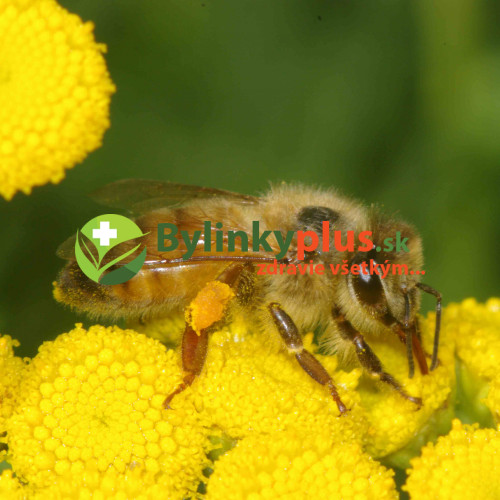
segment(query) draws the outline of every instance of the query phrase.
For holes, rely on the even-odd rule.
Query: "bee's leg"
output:
[[[399,383],[395,378],[383,370],[382,363],[366,342],[363,336],[339,313],[334,313],[335,320],[341,335],[344,339],[352,342],[356,350],[356,353],[361,364],[371,375],[390,385],[406,399],[416,405],[421,406],[422,402],[421,398],[413,397],[407,394]]]
[[[341,415],[348,411],[344,404],[341,400],[334,384],[333,380],[326,370],[314,356],[308,351],[304,349],[301,337],[297,328],[290,316],[276,303],[271,303],[268,307],[275,324],[289,352],[295,354],[297,360],[303,369],[315,380],[322,385],[326,385],[338,408]]]
[[[201,329],[199,333],[194,330],[188,323],[186,325],[182,340],[182,359],[183,369],[185,374],[182,382],[165,400],[163,404],[164,408],[170,409],[170,403],[175,396],[182,392],[190,386],[201,372],[203,368],[207,353],[209,328]],[[216,280],[233,287],[241,273],[247,265],[238,263],[229,266],[218,276]]]
[[[170,409],[169,405],[175,395],[179,394],[189,387],[201,372],[207,355],[208,339],[208,334],[207,330],[201,330],[200,334],[196,333],[190,325],[187,324],[182,339],[182,362],[185,375],[183,381],[165,400],[163,406],[168,409]]]

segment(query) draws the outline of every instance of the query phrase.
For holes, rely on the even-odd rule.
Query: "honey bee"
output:
[[[147,254],[143,267],[135,277],[119,285],[103,285],[86,278],[74,258],[74,240],[61,246],[57,254],[69,260],[56,281],[57,299],[90,315],[114,318],[147,318],[184,310],[207,283],[217,281],[228,284],[234,292],[233,305],[261,322],[262,330],[277,333],[286,348],[309,376],[328,389],[342,415],[347,411],[329,374],[316,358],[303,347],[301,333],[320,327],[324,346],[345,358],[353,356],[370,375],[388,384],[404,398],[420,407],[422,400],[407,394],[400,383],[386,371],[361,332],[382,337],[396,334],[405,346],[410,378],[414,373],[414,356],[423,375],[430,372],[421,343],[417,315],[422,290],[436,297],[436,323],[430,371],[437,366],[441,308],[441,294],[420,280],[423,262],[421,239],[411,225],[384,215],[378,207],[366,207],[331,190],[282,183],[271,187],[261,198],[215,189],[164,182],[130,179],[113,183],[93,193],[96,200],[111,207],[130,210],[143,233]],[[174,396],[189,387],[203,369],[211,327],[196,333],[191,325],[186,324],[182,342],[182,362],[185,375],[183,383],[164,401],[167,408]],[[338,249],[333,234],[338,232],[359,235],[369,232],[373,245],[369,251],[346,247]],[[178,230],[175,250],[159,249],[159,224],[172,223]],[[263,235],[274,230],[275,241],[269,240],[261,252],[249,252],[245,246],[255,240],[255,220]],[[382,263],[404,266],[413,272],[379,274],[370,272],[368,268]],[[406,243],[409,251],[383,246],[386,239],[394,236],[397,231]],[[290,272],[291,266],[322,265],[324,273]],[[272,274],[258,272],[264,265],[277,265],[286,272]],[[348,265],[354,272],[344,273],[327,271]],[[324,235],[316,246],[312,246],[312,233]],[[133,243],[127,242],[117,246],[120,253]],[[187,240],[181,236],[181,231],[190,236]],[[353,265],[358,265],[359,272],[355,274]],[[221,227],[229,231],[221,235]]]

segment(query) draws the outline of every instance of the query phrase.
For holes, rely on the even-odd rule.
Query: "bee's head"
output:
[[[349,271],[336,285],[338,296],[334,299],[356,305],[359,312],[353,320],[362,323],[377,321],[389,325],[396,322],[406,327],[414,323],[415,317],[420,305],[420,295],[416,287],[420,280],[423,262],[421,240],[412,226],[386,216],[376,207],[356,213],[336,211],[330,208],[321,206],[307,206],[298,213],[298,226],[303,230],[322,234],[322,225],[327,220],[330,224],[330,252],[323,254],[320,249],[321,243],[315,252],[318,257],[328,262],[348,262]],[[337,238],[336,233],[340,233],[343,242],[348,232],[355,234],[355,251],[338,252],[336,244]],[[366,249],[368,245],[362,245],[359,239],[361,232],[370,232],[373,248],[366,251],[358,250],[358,244]],[[377,330],[371,326],[370,331]]]
[[[417,285],[420,281],[423,261],[420,238],[416,235],[400,229],[396,238],[407,241],[408,251],[404,250],[389,249],[389,243],[385,248],[383,242],[388,242],[387,237],[382,240],[374,238],[374,248],[367,252],[357,251],[349,263],[351,271],[346,277],[348,290],[350,296],[368,316],[387,325],[397,322],[406,328],[413,324],[420,305],[420,295]],[[352,269],[355,264],[360,267]]]
[[[358,305],[347,309],[351,312],[349,319],[355,328],[361,331],[380,331],[385,328],[390,327],[408,344],[417,333],[417,314],[420,308],[420,290],[431,293],[438,298],[436,325],[436,340],[439,332],[440,294],[429,287],[420,283],[420,277],[426,273],[422,270],[423,260],[421,239],[414,229],[408,224],[387,219],[374,218],[371,222],[373,248],[367,252],[358,251],[353,254],[349,264],[351,272],[345,276],[344,300]],[[419,361],[425,374],[427,368],[423,352],[421,352]],[[437,339],[433,356],[432,368],[436,365],[437,359]],[[359,265],[359,272],[353,272],[353,264]],[[410,360],[410,374],[414,371]]]

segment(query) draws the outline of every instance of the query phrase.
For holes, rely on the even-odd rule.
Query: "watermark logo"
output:
[[[137,274],[145,262],[146,254],[146,247],[140,241],[120,255],[114,255],[110,258],[110,251],[122,243],[139,238],[145,235],[135,223],[126,217],[115,214],[105,214],[94,218],[87,222],[77,233],[75,244],[75,258],[83,273],[92,280],[103,285],[114,285],[126,282]],[[138,256],[128,262],[128,258],[138,251],[142,245],[144,247]],[[105,272],[120,261],[123,265],[107,273]]]

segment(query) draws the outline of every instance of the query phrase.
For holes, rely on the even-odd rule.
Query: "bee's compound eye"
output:
[[[360,265],[359,275],[352,275],[354,290],[359,300],[364,303],[370,305],[375,305],[381,303],[383,300],[383,296],[384,292],[380,278],[377,274],[370,274],[370,259],[363,261],[366,265]]]

